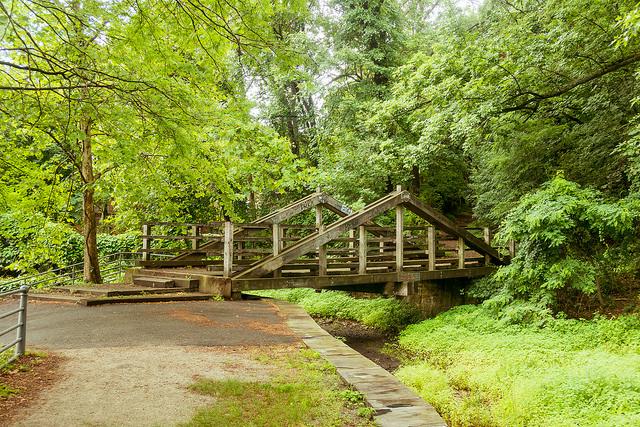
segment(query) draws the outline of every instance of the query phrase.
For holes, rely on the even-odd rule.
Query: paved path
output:
[[[285,353],[293,351],[302,344],[286,326],[276,307],[269,303],[260,301],[127,304],[90,308],[67,304],[30,303],[28,309],[28,347],[54,351],[63,357],[59,382],[42,394],[34,404],[18,413],[14,420],[14,426],[62,427],[85,426],[172,426],[189,420],[198,408],[210,403],[212,398],[189,392],[188,387],[198,377],[218,379],[265,380],[274,375],[273,368],[257,355]],[[0,313],[15,305],[15,301],[0,303]],[[13,319],[0,320],[0,331],[13,323]]]
[[[200,302],[137,304],[123,304],[88,307],[69,304],[47,303],[30,303],[28,307],[28,323],[27,338],[29,346],[53,349],[145,346],[152,345],[195,346],[227,346],[289,344],[297,340],[283,322],[276,309],[271,303],[260,301],[210,301]],[[2,319],[0,323],[0,330],[14,323],[13,319]],[[14,302],[10,302],[5,310],[0,304],[0,312],[7,311]]]

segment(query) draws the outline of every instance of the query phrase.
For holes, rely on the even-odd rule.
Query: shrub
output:
[[[40,214],[28,214],[16,211],[0,214],[0,274],[22,274],[39,271],[44,271],[82,262],[84,241],[83,236],[69,225],[51,221]],[[125,233],[118,235],[98,234],[97,239],[98,248],[100,256],[120,252],[129,252],[136,251],[141,245],[136,233]]]
[[[547,183],[538,191],[523,197],[518,204],[507,216],[496,239],[504,243],[509,240],[518,241],[518,250],[510,265],[500,268],[492,280],[500,284],[500,291],[495,302],[507,303],[519,299],[533,301],[543,307],[554,305],[559,290],[570,289],[587,294],[596,293],[602,303],[602,295],[615,284],[617,273],[636,270],[636,220],[640,214],[640,205],[635,198],[608,203],[597,191],[581,187],[559,175]]]

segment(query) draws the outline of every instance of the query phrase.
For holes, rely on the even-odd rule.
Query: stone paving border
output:
[[[420,398],[391,374],[378,365],[354,350],[322,329],[302,308],[296,305],[279,301],[273,301],[286,317],[288,327],[310,348],[316,351],[326,360],[335,366],[340,376],[357,390],[365,395],[368,402],[376,412],[374,419],[381,427],[446,427],[447,425],[433,407]]]

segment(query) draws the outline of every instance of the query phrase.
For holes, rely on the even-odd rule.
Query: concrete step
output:
[[[175,284],[176,288],[180,288],[188,290],[198,290],[200,281],[198,280],[200,279],[192,278],[176,277],[171,279],[175,282]]]
[[[137,276],[133,278],[133,283],[138,286],[150,287],[151,288],[171,288],[175,287],[175,279],[171,278],[162,277],[142,276]]]
[[[49,293],[41,294],[30,292],[28,296],[28,300],[31,301],[54,302],[61,303],[78,303],[82,298],[78,296],[69,295],[65,295],[53,293]]]
[[[188,293],[176,293],[168,294],[146,295],[125,296],[82,299],[79,303],[86,306],[92,306],[108,304],[127,303],[143,303],[164,302],[187,301],[204,301],[213,299],[213,294],[209,294],[194,292]]]
[[[52,288],[58,295],[71,295],[89,297],[93,296],[98,297],[124,296],[135,295],[174,293],[184,292],[192,290],[192,288],[182,287],[159,288],[141,287],[122,287],[121,289],[115,288],[108,289],[102,288],[65,286]]]

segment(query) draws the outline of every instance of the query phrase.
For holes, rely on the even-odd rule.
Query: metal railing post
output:
[[[18,357],[24,355],[26,347],[26,338],[27,316],[27,306],[29,286],[21,286],[20,291],[19,305],[18,322],[17,336],[16,339],[19,340],[16,345],[15,350],[15,356]]]

